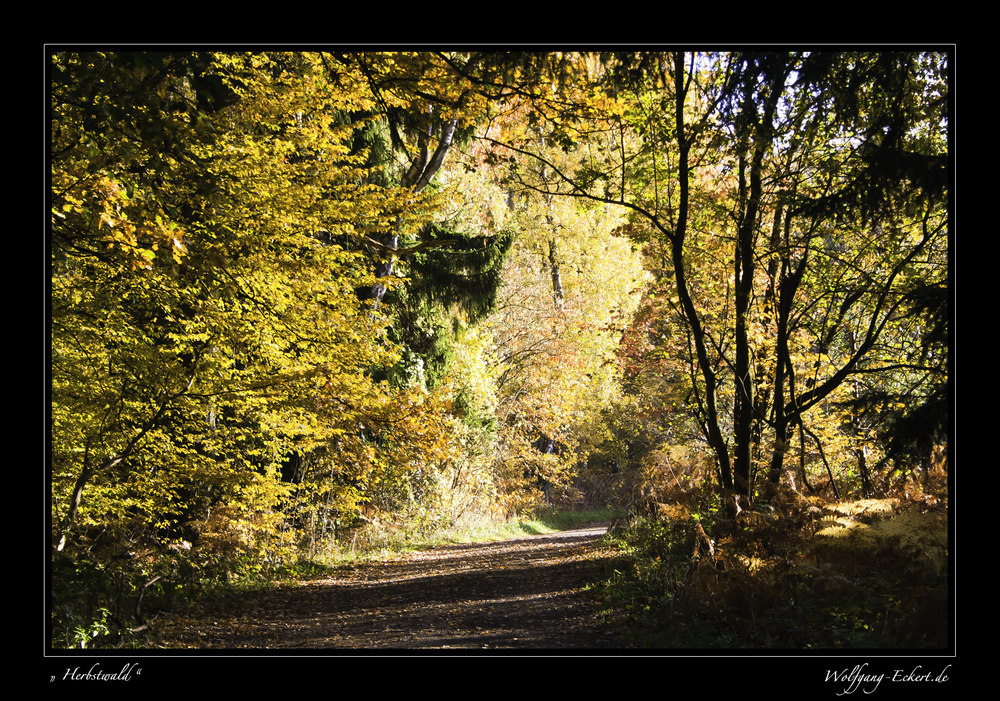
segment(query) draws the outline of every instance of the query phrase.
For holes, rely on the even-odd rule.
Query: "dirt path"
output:
[[[606,649],[620,647],[609,627],[599,619],[593,598],[581,588],[598,577],[611,562],[614,553],[597,543],[606,528],[593,527],[485,544],[445,546],[409,555],[393,562],[367,564],[340,571],[334,577],[306,582],[265,595],[243,612],[206,617],[174,615],[159,626],[166,648],[334,649],[498,649]]]

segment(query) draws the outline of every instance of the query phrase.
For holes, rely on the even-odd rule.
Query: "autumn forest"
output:
[[[944,648],[950,643],[949,471],[952,453],[951,60],[949,50],[577,51],[355,51],[333,46],[310,51],[52,51],[48,57],[48,362],[49,644],[54,648],[157,647],[157,618],[223,592],[328,570],[345,556],[491,525],[576,513],[609,525],[604,543],[618,555],[592,588],[630,648]]]

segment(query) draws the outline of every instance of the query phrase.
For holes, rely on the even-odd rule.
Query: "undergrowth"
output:
[[[770,485],[750,509],[730,508],[714,489],[688,484],[684,489],[662,492],[638,502],[627,518],[620,519],[608,536],[624,555],[611,577],[599,587],[608,614],[624,621],[624,637],[633,647],[669,649],[747,649],[830,650],[853,649],[944,649],[949,643],[947,500],[911,490],[891,498],[833,501]]]

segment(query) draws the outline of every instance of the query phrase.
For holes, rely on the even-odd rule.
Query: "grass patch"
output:
[[[406,553],[452,544],[486,543],[514,538],[552,533],[610,521],[613,516],[612,510],[566,511],[547,509],[504,522],[487,519],[465,519],[460,523],[430,530],[412,530],[392,525],[371,525],[344,539],[329,543],[312,557],[300,559],[297,563],[283,568],[278,574],[278,580],[299,579],[325,576],[337,568],[361,563],[388,560]]]
[[[389,556],[393,554],[411,550],[432,548],[439,545],[489,542],[525,536],[540,535],[578,528],[590,524],[611,521],[612,510],[568,511],[547,509],[505,522],[499,522],[484,520],[466,522],[419,537],[410,539],[397,540],[395,549],[390,549],[380,554]]]

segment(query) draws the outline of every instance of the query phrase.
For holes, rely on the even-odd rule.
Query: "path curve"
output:
[[[160,634],[163,648],[296,649],[612,649],[620,646],[608,624],[599,617],[595,599],[583,588],[608,571],[614,560],[614,552],[599,542],[607,526],[595,526],[483,544],[450,545],[410,554],[393,561],[364,564],[339,571],[332,577],[299,583],[262,596],[248,610],[227,614],[171,616],[162,623]]]

